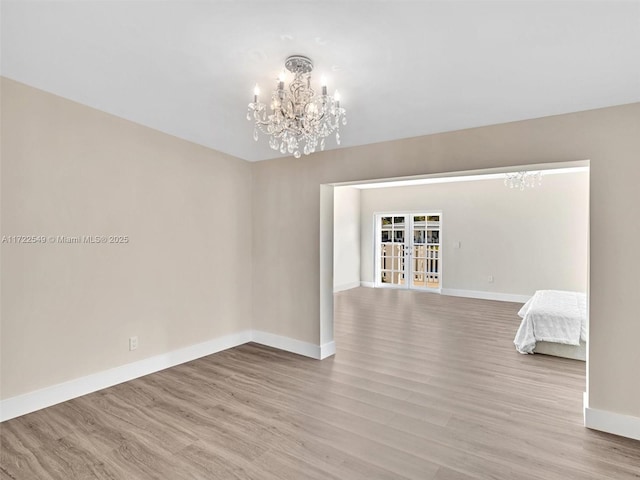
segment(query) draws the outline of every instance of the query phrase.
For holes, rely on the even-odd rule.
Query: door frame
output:
[[[443,214],[441,209],[423,209],[419,210],[381,211],[373,212],[373,229],[372,242],[373,240],[374,284],[374,288],[409,289],[426,292],[441,293],[443,280],[443,223]],[[405,285],[399,285],[388,283],[383,283],[379,280],[381,271],[380,260],[379,224],[378,219],[384,216],[406,216],[411,217],[418,214],[427,216],[430,215],[437,215],[440,217],[439,234],[440,257],[439,258],[439,288],[421,287],[414,287],[412,279],[411,272],[405,272]],[[405,222],[405,239],[409,239],[413,248],[412,237],[408,237],[407,232],[412,235],[411,227],[414,219],[410,219],[410,222]],[[407,261],[405,257],[405,267]]]

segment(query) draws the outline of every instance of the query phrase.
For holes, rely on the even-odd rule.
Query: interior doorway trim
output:
[[[322,342],[333,341],[334,337],[333,326],[333,286],[331,280],[333,276],[333,250],[332,245],[333,233],[333,188],[339,186],[358,186],[367,185],[371,187],[404,185],[408,182],[420,183],[424,180],[451,181],[453,176],[458,180],[465,176],[465,180],[477,175],[497,175],[525,170],[553,170],[581,168],[590,168],[590,161],[587,159],[574,161],[563,161],[514,165],[503,167],[493,167],[470,170],[441,172],[404,176],[376,178],[365,178],[357,180],[329,182],[320,184],[320,288],[320,334]],[[589,374],[591,366],[589,344],[587,348],[586,371],[586,390],[584,398],[584,411],[586,415],[590,395],[589,380]],[[589,240],[587,245],[588,261],[588,277],[589,275],[590,247]],[[590,286],[587,278],[587,295],[590,296]],[[586,426],[596,428],[591,422],[587,421]],[[624,434],[615,429],[610,433]],[[361,282],[362,286],[370,287],[372,285]]]

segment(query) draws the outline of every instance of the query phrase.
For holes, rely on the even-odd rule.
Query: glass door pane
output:
[[[378,284],[383,285],[401,287],[406,286],[406,257],[405,259],[406,251],[405,243],[407,238],[406,233],[406,229],[407,219],[403,216],[381,216],[379,219],[380,236],[379,253],[379,271]]]
[[[411,287],[417,289],[440,289],[440,215],[438,214],[412,214],[411,277]]]
[[[425,276],[427,288],[440,288],[440,266],[441,262],[440,255],[440,215],[429,215],[427,218],[426,244],[425,251]]]
[[[413,257],[412,262],[412,287],[417,288],[422,288],[426,287],[426,278],[424,274],[424,266],[426,235],[426,215],[412,215],[413,244],[412,253]]]

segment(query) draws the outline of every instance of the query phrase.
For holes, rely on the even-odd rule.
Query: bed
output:
[[[552,290],[538,290],[529,301],[524,304],[518,314],[523,319],[513,341],[517,351],[524,354],[540,353],[585,361],[586,357],[587,329],[587,316],[586,293]]]

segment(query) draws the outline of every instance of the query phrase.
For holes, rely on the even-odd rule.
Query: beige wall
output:
[[[640,417],[640,381],[638,377],[640,324],[637,313],[640,223],[639,196],[635,179],[640,172],[640,104],[630,105],[332,151],[297,160],[290,158],[249,164],[7,80],[2,80],[2,235],[122,234],[131,237],[129,245],[2,245],[2,399],[250,327],[317,344],[320,340],[320,184],[507,166],[590,159],[591,334],[589,371],[590,407]],[[127,352],[127,337],[140,336],[140,350]],[[224,240],[232,251],[215,246]]]
[[[342,289],[351,287],[360,281],[360,190],[352,187],[334,187],[334,240],[333,283],[334,289]]]
[[[637,373],[640,357],[637,341],[640,331],[636,304],[640,255],[637,243],[640,236],[640,199],[636,179],[640,172],[640,103],[623,106],[421,137],[325,152],[300,159],[286,158],[253,164],[253,214],[255,235],[253,245],[254,267],[254,327],[267,331],[314,343],[319,343],[320,300],[319,215],[320,184],[326,183],[554,162],[590,160],[591,295],[590,302],[591,334],[589,374],[590,407],[640,417],[640,380]],[[261,275],[267,275],[278,281],[265,281]]]
[[[362,254],[362,282],[374,282],[374,212],[396,212],[441,211],[443,216],[442,233],[443,277],[442,288],[447,289],[526,295],[532,295],[537,289],[555,289],[587,292],[588,172],[544,175],[542,186],[522,191],[506,188],[502,179],[495,179],[361,190]],[[461,248],[454,248],[454,242],[460,242]],[[488,275],[494,276],[494,282],[488,282]]]
[[[129,235],[128,245],[33,244],[29,245],[2,244],[2,334],[1,355],[2,399],[246,329],[251,324],[251,164],[5,79],[1,83],[2,107],[2,235]],[[139,335],[139,350],[128,352],[128,337]]]

